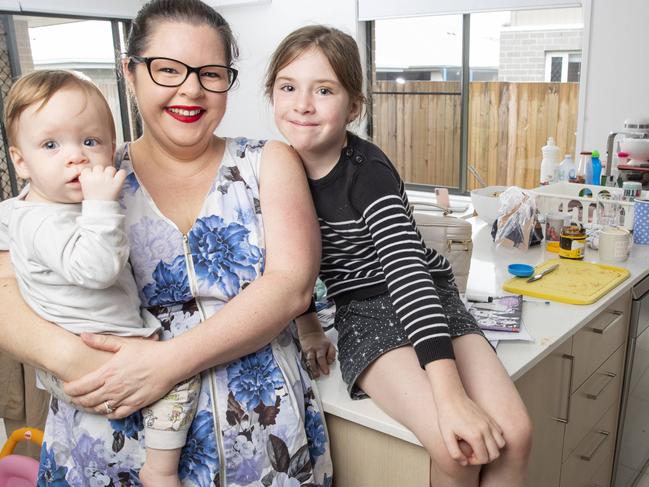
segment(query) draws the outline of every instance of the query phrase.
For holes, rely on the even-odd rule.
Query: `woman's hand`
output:
[[[336,355],[336,351],[334,345],[321,329],[316,331],[300,334],[299,338],[302,351],[307,362],[309,370],[314,378],[318,378],[321,374],[329,375],[329,366],[334,362]]]
[[[90,409],[111,419],[123,418],[154,402],[164,396],[183,377],[174,377],[170,342],[161,342],[148,339],[132,338],[125,338],[107,335],[81,334],[83,341],[89,346],[96,349],[113,352],[114,356],[105,364],[94,371],[77,380],[65,384],[64,390],[71,397],[74,404],[83,408]]]

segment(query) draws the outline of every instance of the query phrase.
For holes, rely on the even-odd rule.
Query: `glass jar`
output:
[[[560,238],[559,257],[568,259],[579,260],[584,258],[586,237],[586,232],[584,228],[581,224],[573,224],[562,227]]]
[[[592,163],[592,152],[588,151],[580,152],[579,162],[577,168],[575,181],[576,183],[585,184],[586,182],[586,177],[588,170]]]

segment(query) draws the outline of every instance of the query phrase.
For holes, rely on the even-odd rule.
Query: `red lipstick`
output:
[[[203,115],[205,111],[202,107],[198,106],[170,106],[165,108],[166,113],[175,119],[183,123],[193,123],[199,120]]]

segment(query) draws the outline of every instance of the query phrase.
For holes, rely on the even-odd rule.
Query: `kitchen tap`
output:
[[[644,139],[649,137],[649,133],[642,133],[637,131],[627,130],[622,130],[615,132],[610,132],[607,138],[607,157],[605,173],[605,182],[609,180],[611,173],[614,145],[615,137],[618,135],[627,135],[632,136],[635,138],[639,138]]]

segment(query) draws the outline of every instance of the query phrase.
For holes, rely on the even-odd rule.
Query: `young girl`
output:
[[[523,486],[530,446],[531,426],[524,406],[503,366],[459,298],[449,262],[435,250],[427,248],[416,229],[402,179],[381,149],[345,130],[347,125],[360,115],[364,98],[362,94],[362,72],[357,46],[351,37],[328,26],[307,26],[288,35],[272,55],[264,88],[273,105],[276,125],[303,160],[320,223],[322,239],[321,276],[337,306],[335,324],[339,333],[339,356],[342,374],[352,398],[369,395],[381,408],[414,432],[431,456],[431,476],[435,486]],[[309,359],[314,369],[325,349],[313,347]],[[298,327],[313,327],[314,315],[300,317]]]

